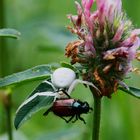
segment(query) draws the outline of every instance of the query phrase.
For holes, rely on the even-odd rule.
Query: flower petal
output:
[[[140,38],[138,37],[137,37],[135,42],[133,46],[129,48],[129,61],[133,61],[131,60],[135,59],[136,55],[136,52],[140,45]]]
[[[122,3],[121,0],[106,0],[106,2],[103,0],[97,0],[97,9],[98,9],[100,14],[98,15],[100,15],[99,19],[103,22],[103,20],[107,19],[110,23],[113,23],[113,20],[116,14],[119,15],[121,12],[122,7]]]
[[[115,42],[119,41],[122,37],[122,35],[124,31],[124,24],[122,23],[118,29],[113,39],[114,43]]]

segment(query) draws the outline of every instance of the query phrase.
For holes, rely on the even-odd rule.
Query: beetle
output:
[[[75,122],[79,119],[80,120],[84,122],[84,124],[86,124],[85,120],[79,115],[84,114],[90,113],[88,112],[91,110],[93,110],[89,105],[87,102],[83,102],[79,100],[70,98],[69,99],[65,98],[67,99],[57,99],[53,104],[53,106],[48,109],[43,115],[46,116],[52,111],[53,113],[63,119],[68,123],[71,121],[74,123]],[[66,118],[63,117],[71,117],[67,120]]]

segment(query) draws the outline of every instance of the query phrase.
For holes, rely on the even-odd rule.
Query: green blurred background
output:
[[[64,51],[66,44],[70,41],[74,40],[74,36],[69,33],[65,27],[65,26],[69,24],[69,21],[66,17],[67,14],[72,13],[76,13],[75,5],[74,4],[74,0],[0,0],[4,2],[3,7],[0,1],[0,13],[4,12],[4,21],[5,19],[4,27],[9,27],[14,28],[21,32],[21,37],[19,40],[7,39],[5,46],[0,46],[0,78],[10,74],[21,71],[34,66],[41,64],[54,63],[62,61],[70,61],[64,57]],[[101,140],[140,140],[140,110],[139,108],[140,104],[140,100],[139,100],[124,93],[118,92],[112,96],[112,100],[105,98],[103,99],[102,108],[101,133]],[[84,125],[80,120],[74,124],[71,123],[67,124],[64,121],[50,113],[46,118],[42,116],[43,111],[41,111],[34,115],[33,118],[26,123],[17,131],[15,129],[13,125],[14,136],[14,140],[83,140],[90,140],[92,129],[92,114],[85,115],[84,117],[88,125]],[[40,81],[31,83],[17,87],[17,88],[12,95],[12,120],[14,120],[15,112],[18,107],[24,100],[29,93],[37,86]],[[140,0],[123,0],[123,8],[127,13],[129,17],[137,28],[140,27]],[[92,107],[93,103],[92,97],[89,91],[79,84],[72,95],[75,98],[79,98],[82,100],[87,100]],[[8,140],[6,133],[6,118],[5,111],[3,108],[2,103],[0,103],[0,140]],[[133,74],[131,78],[126,81],[129,85],[140,87],[140,76]],[[2,20],[0,20],[0,24],[2,24]],[[140,67],[136,62],[137,67]]]

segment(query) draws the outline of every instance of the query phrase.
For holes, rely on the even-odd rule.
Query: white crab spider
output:
[[[17,113],[19,109],[23,106],[31,101],[36,98],[43,97],[47,96],[54,97],[54,101],[58,98],[62,98],[66,96],[66,92],[68,97],[72,92],[76,85],[79,83],[85,84],[92,87],[96,90],[99,95],[101,94],[100,90],[93,84],[90,82],[77,79],[76,80],[76,75],[74,71],[68,68],[61,67],[63,68],[59,68],[55,70],[51,76],[51,82],[50,82],[46,80],[41,83],[46,83],[46,84],[51,86],[54,91],[37,92],[34,94],[29,96],[29,98],[23,102],[17,111]],[[65,90],[65,94],[64,92]]]
[[[51,76],[51,81],[46,81],[48,80],[43,81],[31,94],[25,101],[21,104],[16,113],[15,122],[14,121],[16,129],[17,128],[28,118],[24,116],[26,116],[30,117],[32,114],[49,105],[54,102],[55,102],[56,99],[66,98],[66,96],[70,97],[70,95],[74,89],[77,84],[80,83],[85,84],[92,87],[96,90],[99,95],[101,94],[100,90],[93,84],[90,82],[77,79],[76,80],[76,75],[74,71],[68,68],[66,68],[62,67],[55,70]]]
[[[55,70],[51,77],[52,84],[56,87],[61,89],[66,88],[68,88],[67,92],[69,96],[70,95],[76,85],[79,83],[85,84],[91,86],[96,90],[98,94],[101,94],[100,90],[93,84],[91,82],[85,81],[78,79],[76,79],[76,75],[74,71],[68,68],[59,68]]]

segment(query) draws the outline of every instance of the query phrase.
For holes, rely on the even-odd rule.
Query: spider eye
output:
[[[66,88],[70,86],[72,82],[76,79],[76,75],[74,71],[68,68],[59,68],[57,69],[56,69],[52,75],[51,80],[54,86],[60,88]]]

